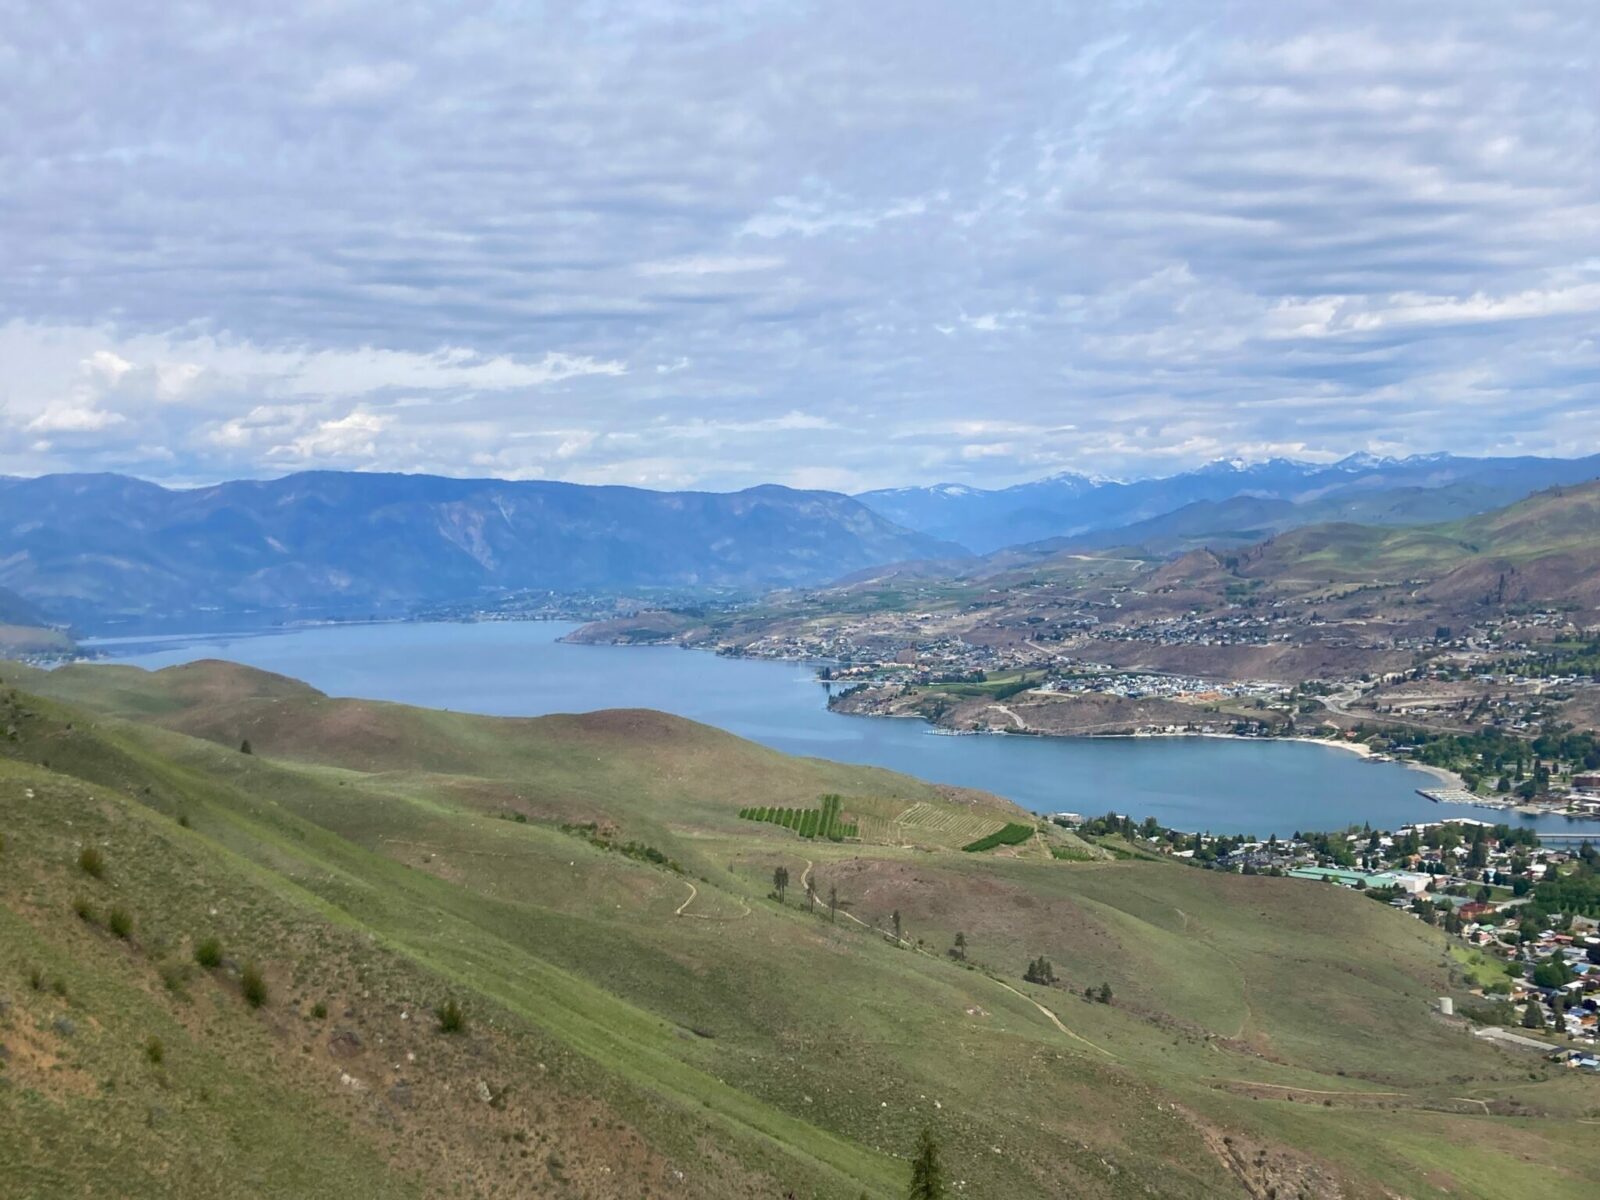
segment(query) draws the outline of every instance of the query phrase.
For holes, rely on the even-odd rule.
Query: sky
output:
[[[1600,13],[1594,0],[1082,3],[511,3],[0,0],[0,474],[115,470],[178,485],[332,467],[726,490],[762,482],[848,490],[950,481],[994,487],[1067,470],[1121,477],[1170,474],[1220,457],[1332,459],[1354,451],[1584,454],[1600,450]]]

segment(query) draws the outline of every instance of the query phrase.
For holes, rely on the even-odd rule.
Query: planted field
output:
[[[858,821],[859,836],[864,843],[879,845],[892,845],[901,843],[901,831],[894,818],[877,816],[861,816]]]
[[[1019,845],[1032,839],[1037,831],[1033,826],[1014,822],[961,847],[965,852],[983,852],[1005,845]]]
[[[919,801],[898,815],[894,822],[907,840],[914,840],[919,837],[944,845],[959,846],[987,836],[1003,828],[1008,823],[989,813],[968,811],[956,807]]]
[[[804,838],[821,838],[835,842],[860,838],[859,824],[842,820],[842,799],[837,794],[824,795],[820,808],[750,807],[740,809],[739,818],[773,824],[792,831]]]

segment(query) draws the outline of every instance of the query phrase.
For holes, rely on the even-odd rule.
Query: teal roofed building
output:
[[[1397,875],[1391,872],[1370,873],[1337,868],[1319,867],[1292,868],[1288,873],[1289,877],[1330,882],[1353,888],[1359,885],[1369,888],[1387,888],[1396,886],[1399,881]]]

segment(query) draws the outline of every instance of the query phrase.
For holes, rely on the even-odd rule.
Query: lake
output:
[[[1600,829],[1600,824],[1438,805],[1415,793],[1434,777],[1399,764],[1367,762],[1347,751],[1300,742],[1207,738],[1062,738],[938,735],[920,721],[839,715],[826,709],[826,689],[804,664],[724,658],[682,648],[567,645],[557,640],[576,626],[563,622],[341,624],[229,635],[216,633],[94,640],[85,644],[118,660],[153,669],[203,658],[225,658],[300,679],[330,694],[380,699],[476,713],[525,716],[621,707],[660,709],[722,728],[785,752],[890,768],[929,780],[993,791],[1035,811],[1120,812],[1175,828],[1279,835],[1365,823],[1381,828],[1450,816],[1504,819],[1552,832]]]

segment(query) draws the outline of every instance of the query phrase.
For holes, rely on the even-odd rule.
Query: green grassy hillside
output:
[[[1600,486],[1599,482],[1542,492],[1502,509],[1453,522],[1399,529],[1345,523],[1313,526],[1285,533],[1243,556],[1242,573],[1252,576],[1342,579],[1356,577],[1435,578],[1483,559],[1518,565],[1558,555],[1575,556],[1576,566],[1592,571],[1596,566],[1597,533],[1600,529]]]
[[[502,720],[329,698],[287,679],[213,662],[151,674],[127,668],[0,669],[0,1163],[34,1196],[898,1196],[919,1131],[935,1129],[960,1196],[1575,1196],[1593,1194],[1594,1083],[1484,1045],[1428,1016],[1428,999],[1452,989],[1442,934],[1351,893],[1285,880],[1221,876],[1166,863],[966,854],[914,831],[1020,816],[994,798],[950,793],[886,772],[791,758],[655,712]],[[913,832],[892,845],[819,842],[737,816],[748,805],[811,806],[837,793],[847,813]],[[1055,988],[1023,983],[1023,965],[1042,953],[1063,979]],[[454,999],[467,1015],[463,1031],[443,1032],[433,1010]],[[770,897],[777,866],[790,871],[785,903]],[[1078,994],[1105,982],[1115,999],[1091,1004]],[[265,1003],[250,1005],[252,967],[265,985]],[[960,931],[968,961],[946,953]]]

